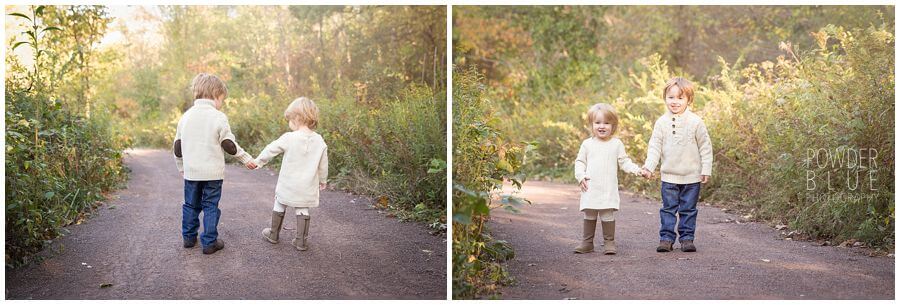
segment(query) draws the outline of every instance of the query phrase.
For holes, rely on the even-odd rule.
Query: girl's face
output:
[[[592,131],[593,135],[599,139],[604,140],[608,140],[612,135],[613,128],[613,124],[605,120],[602,115],[598,115],[592,122]]]
[[[668,108],[673,114],[680,114],[686,110],[688,101],[686,95],[682,94],[682,90],[676,85],[671,87],[670,87],[666,94],[666,98],[665,101]]]

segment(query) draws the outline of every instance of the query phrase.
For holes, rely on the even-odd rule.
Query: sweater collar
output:
[[[693,113],[688,109],[684,109],[686,110],[679,114],[675,114],[668,109],[668,107],[666,107],[666,115],[670,116],[671,117],[680,118],[691,113]]]
[[[196,106],[201,105],[206,105],[215,108],[215,101],[214,101],[210,99],[204,99],[200,98],[202,99],[197,99],[194,101],[194,105]]]

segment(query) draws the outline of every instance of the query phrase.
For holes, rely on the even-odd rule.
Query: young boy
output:
[[[175,137],[174,150],[176,165],[184,179],[184,198],[182,223],[183,247],[192,248],[196,244],[199,225],[198,218],[202,210],[204,231],[201,237],[202,250],[203,254],[211,254],[224,248],[224,242],[218,239],[217,226],[220,215],[218,204],[221,197],[221,192],[224,175],[224,152],[236,157],[249,169],[256,168],[251,156],[238,145],[231,131],[226,115],[220,111],[227,96],[227,88],[219,78],[211,74],[200,73],[192,81],[191,86],[195,101],[193,106],[185,112],[178,124]]]
[[[708,182],[712,167],[713,156],[710,138],[705,125],[700,117],[687,109],[693,102],[694,95],[692,83],[678,76],[668,81],[663,91],[667,112],[655,123],[649,143],[647,157],[641,173],[645,178],[650,178],[657,165],[661,162],[660,170],[662,183],[661,192],[663,206],[660,210],[660,242],[656,252],[672,252],[675,239],[676,210],[678,214],[678,237],[683,252],[695,252],[696,248],[693,243],[696,226],[697,209],[696,204],[699,198],[700,185]]]

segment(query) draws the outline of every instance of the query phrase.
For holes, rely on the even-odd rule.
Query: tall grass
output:
[[[5,119],[6,129],[6,157],[5,162],[6,184],[5,206],[6,228],[6,266],[11,267],[29,263],[33,254],[66,231],[63,227],[76,221],[103,199],[103,194],[121,185],[127,177],[122,161],[122,150],[130,144],[116,132],[109,118],[98,114],[90,118],[74,114],[64,108],[60,100],[51,100],[48,96],[27,91],[8,79],[6,83]]]
[[[530,147],[522,143],[515,143],[505,139],[496,128],[503,123],[493,113],[485,96],[485,88],[480,82],[480,75],[473,69],[457,69],[454,74],[453,93],[453,153],[454,157],[453,168],[453,254],[452,258],[453,274],[453,299],[466,299],[490,296],[502,285],[510,283],[512,279],[505,269],[505,262],[514,257],[514,251],[505,241],[493,239],[487,226],[491,209],[501,207],[514,211],[526,201],[516,198],[498,194],[504,181],[510,181],[518,188],[525,179],[519,175],[526,151]]]

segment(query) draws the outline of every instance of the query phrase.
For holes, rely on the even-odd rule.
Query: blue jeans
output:
[[[202,247],[206,248],[214,244],[217,238],[217,226],[220,216],[220,211],[218,207],[219,199],[220,201],[223,180],[203,181],[194,181],[184,180],[184,197],[182,225],[182,234],[184,239],[188,240],[192,240],[196,238],[198,234],[199,224],[199,216],[202,210],[203,215],[203,223],[204,231],[200,238]]]
[[[696,227],[696,217],[698,213],[696,206],[699,196],[701,185],[700,183],[686,184],[675,184],[662,182],[661,191],[663,206],[660,210],[660,240],[665,240],[674,242],[676,238],[675,230],[676,220],[676,211],[678,215],[677,225],[679,241],[686,240],[693,240]]]

